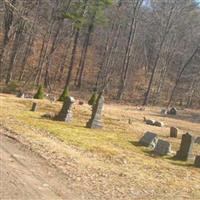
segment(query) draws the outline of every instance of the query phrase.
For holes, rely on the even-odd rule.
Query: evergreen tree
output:
[[[91,106],[95,104],[97,100],[98,95],[97,94],[96,90],[94,90],[92,95],[88,102],[88,105],[92,105]]]
[[[43,99],[44,97],[44,92],[43,87],[44,86],[40,85],[37,92],[34,97],[34,99]]]
[[[63,92],[59,98],[58,101],[64,101],[66,98],[67,97],[69,96],[69,91],[68,87],[64,89]]]

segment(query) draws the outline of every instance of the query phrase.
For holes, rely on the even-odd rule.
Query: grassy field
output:
[[[83,168],[100,169],[111,177],[109,180],[105,178],[108,187],[113,183],[114,190],[119,189],[116,195],[112,194],[111,199],[116,199],[117,194],[122,194],[123,199],[133,199],[131,192],[133,189],[136,197],[157,199],[166,199],[176,197],[173,199],[200,199],[200,170],[196,168],[192,167],[192,163],[181,162],[172,160],[170,157],[156,157],[152,154],[150,149],[138,146],[138,139],[147,131],[152,131],[158,134],[160,138],[170,141],[172,145],[172,150],[175,151],[179,148],[180,142],[181,134],[189,132],[195,135],[200,135],[200,110],[179,110],[177,116],[173,117],[168,116],[164,117],[160,115],[160,108],[156,107],[149,107],[142,111],[137,110],[134,106],[117,105],[111,104],[105,106],[103,114],[104,128],[101,130],[91,130],[84,127],[90,116],[91,109],[87,104],[81,105],[75,104],[73,108],[73,121],[68,124],[43,118],[42,115],[47,114],[55,115],[61,108],[60,102],[51,103],[47,100],[41,100],[21,99],[10,95],[0,94],[0,122],[2,126],[35,142],[35,144],[46,145],[46,151],[49,151],[49,156],[52,152],[57,155],[61,154],[70,156],[71,159],[76,159],[77,164],[83,166]],[[144,124],[143,119],[144,115],[147,118],[159,120],[165,122],[165,127],[160,128]],[[169,138],[169,128],[174,125],[180,129],[178,138]],[[29,111],[33,101],[38,103],[39,108],[37,112],[33,112]],[[59,142],[52,144],[48,138],[56,138],[64,145],[62,148]],[[200,145],[194,145],[194,154],[200,154]],[[103,186],[99,183],[100,192]],[[130,118],[132,123],[128,124]]]

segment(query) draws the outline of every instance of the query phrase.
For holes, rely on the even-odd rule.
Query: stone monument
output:
[[[33,102],[32,106],[31,111],[35,112],[36,111],[38,107],[36,102]]]
[[[196,156],[194,164],[194,166],[200,168],[200,156]]]
[[[100,93],[98,98],[95,104],[93,105],[92,110],[92,115],[90,119],[87,123],[86,126],[88,128],[102,128],[102,113],[104,102],[104,100],[103,93]]]
[[[142,138],[140,139],[139,144],[140,144],[147,147],[155,147],[158,139],[157,138],[157,134],[150,132],[146,132]]]
[[[73,103],[75,102],[75,99],[73,97],[69,96],[67,97],[66,98],[64,102],[61,110],[57,116],[55,116],[55,120],[63,121],[68,122],[70,122],[72,119],[72,111],[71,111]]]
[[[196,145],[197,144],[200,144],[200,137],[197,137],[195,140]]]
[[[154,150],[154,152],[155,154],[163,156],[169,154],[171,151],[171,146],[169,142],[159,139],[157,142],[156,146]]]
[[[154,126],[160,127],[164,127],[164,123],[159,121],[155,121],[154,124]]]
[[[182,138],[180,148],[177,152],[175,156],[175,159],[180,160],[186,161],[189,160],[193,158],[192,152],[194,140],[194,138],[191,134],[187,133],[183,135],[182,134]]]
[[[178,129],[174,127],[171,127],[170,130],[170,137],[177,138],[178,134]]]
[[[167,114],[172,115],[177,115],[177,109],[174,107],[172,107],[167,113]]]

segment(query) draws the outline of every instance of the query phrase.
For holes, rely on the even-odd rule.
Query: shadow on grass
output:
[[[54,114],[43,114],[41,117],[41,119],[45,119],[50,120],[57,121],[55,117],[57,116]]]
[[[189,167],[194,167],[194,164],[190,162],[185,161],[181,161],[173,159],[169,159],[171,164],[178,166]]]
[[[137,147],[140,146],[142,147],[144,145],[142,145],[137,141],[128,141],[129,143]]]
[[[148,147],[146,147],[143,145],[142,145],[137,141],[129,141],[129,143],[137,147],[142,147],[141,150],[141,151],[145,153],[145,155],[147,155],[151,157],[164,157],[159,155],[158,155],[154,153],[152,149],[148,149]]]
[[[194,164],[190,162],[177,160],[177,158],[173,155],[163,155],[165,156],[159,155],[154,153],[152,149],[143,149],[141,148],[142,152],[146,154],[145,155],[150,157],[153,158],[161,158],[169,160],[171,164],[178,166],[189,167],[194,167]],[[137,147],[143,147],[145,146],[141,145],[138,141],[129,141],[129,143]]]
[[[193,165],[192,161],[189,161],[179,160],[174,156],[166,158],[169,160],[171,164],[178,166],[189,167],[194,167],[194,163]]]

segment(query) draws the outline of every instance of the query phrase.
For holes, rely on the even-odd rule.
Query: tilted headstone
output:
[[[155,120],[147,119],[146,118],[145,123],[148,125],[152,125],[153,126],[155,122]]]
[[[200,137],[197,137],[195,140],[196,145],[197,144],[200,144]]]
[[[153,125],[159,127],[163,127],[164,125],[164,123],[159,121],[155,121]]]
[[[96,103],[93,106],[92,111],[92,115],[89,121],[87,122],[86,127],[89,128],[102,128],[102,113],[104,102],[104,98],[102,94],[100,94],[98,98]]]
[[[70,122],[72,119],[72,111],[71,111],[73,103],[75,102],[75,99],[73,97],[69,96],[67,97],[66,98],[64,102],[61,110],[57,116],[55,116],[55,120],[63,121],[68,122]]]
[[[37,111],[38,106],[37,103],[33,102],[31,110],[32,111],[34,112]]]
[[[171,127],[170,130],[170,137],[177,138],[178,134],[178,129],[174,127]]]
[[[154,153],[162,156],[169,154],[171,151],[171,146],[169,142],[159,139],[158,140],[156,146],[154,150]]]
[[[158,139],[157,138],[157,134],[150,132],[146,132],[142,138],[140,139],[139,144],[143,145],[144,146],[151,147],[155,147]]]
[[[194,138],[191,134],[187,133],[183,135],[182,134],[182,138],[180,148],[177,152],[175,156],[175,158],[179,160],[183,160],[185,161],[193,158],[192,152],[194,140]]]
[[[200,168],[200,156],[196,156],[195,159],[194,166]]]

